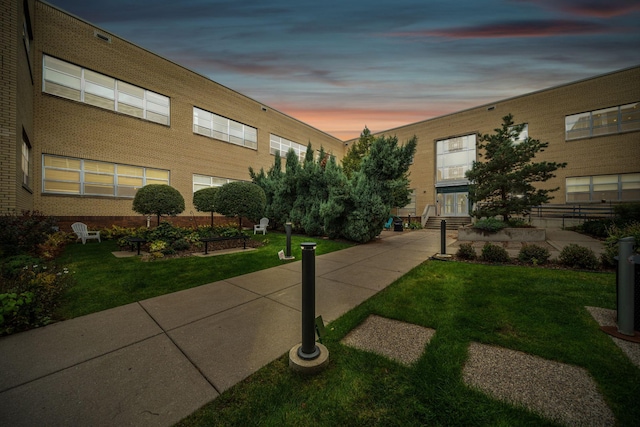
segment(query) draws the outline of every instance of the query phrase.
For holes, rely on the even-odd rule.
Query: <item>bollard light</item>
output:
[[[307,242],[301,244],[302,252],[302,344],[298,350],[298,355],[301,359],[310,360],[317,358],[320,354],[320,350],[316,344],[315,339],[315,258],[316,242]]]
[[[634,237],[626,237],[619,240],[618,283],[617,308],[618,322],[618,331],[620,334],[634,336],[634,265],[632,259],[633,255]]]
[[[446,220],[441,220],[441,250],[440,254],[445,256],[446,252]]]

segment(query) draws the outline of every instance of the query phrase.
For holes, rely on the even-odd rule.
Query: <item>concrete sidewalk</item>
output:
[[[301,340],[301,261],[296,261],[273,268],[146,300],[10,336],[0,338],[0,425],[23,426],[47,425],[170,426],[271,361],[286,353]],[[367,299],[440,250],[440,232],[422,230],[402,233],[384,232],[382,238],[367,244],[316,257],[316,313],[328,323]]]
[[[0,339],[0,425],[23,426],[47,425],[134,426],[170,426],[301,342],[301,261],[295,261],[277,267],[126,305]],[[385,232],[376,241],[316,257],[316,313],[329,323],[383,289],[410,270],[440,251],[440,230],[421,230],[401,233]],[[577,232],[550,233],[558,246],[583,239]],[[448,253],[454,253],[456,232],[448,232]]]

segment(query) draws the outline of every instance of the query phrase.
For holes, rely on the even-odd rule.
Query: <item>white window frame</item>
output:
[[[632,103],[609,107],[565,116],[565,140],[567,141],[601,136],[640,130],[640,102],[634,102]],[[598,117],[608,117],[612,119],[603,124],[598,122]],[[579,128],[575,125],[579,123],[583,124]],[[615,116],[609,113],[616,111]],[[572,133],[578,136],[571,136]]]
[[[22,177],[22,184],[27,187],[30,188],[29,184],[31,171],[31,146],[23,133],[22,148],[22,159],[21,163]]]
[[[257,150],[257,128],[244,124],[216,114],[207,110],[193,106],[193,132],[197,134],[220,140],[255,150]]]
[[[194,193],[199,190],[205,188],[213,188],[220,187],[228,183],[241,181],[227,178],[212,176],[197,174],[192,174],[192,185]],[[195,182],[198,177],[202,182]]]
[[[70,196],[114,197],[121,198],[131,198],[135,197],[135,190],[133,195],[123,194],[119,194],[119,189],[137,189],[150,183],[170,185],[170,170],[155,168],[149,168],[141,166],[120,164],[100,161],[100,160],[74,158],[70,157],[42,154],[42,179],[41,186],[43,194],[60,194]],[[106,176],[111,176],[112,180],[113,194],[106,194],[90,193],[85,190],[86,179],[84,174],[90,174]],[[127,178],[135,176],[117,172],[119,167],[130,167],[142,169],[142,174],[134,177],[141,179],[141,186],[133,186],[119,183],[119,178]],[[46,182],[65,182],[78,184],[79,192],[52,191],[46,191]],[[68,181],[53,179],[48,179],[47,174],[48,170],[73,171],[78,173],[79,180]],[[75,162],[79,162],[79,169],[49,166],[45,166],[47,158],[67,159]],[[85,162],[103,163],[113,167],[113,172],[103,172],[89,171],[85,170]],[[146,177],[152,171],[167,173],[167,180],[156,177]],[[89,182],[89,184],[95,184],[98,182]]]
[[[640,173],[632,173],[628,174],[615,174],[573,177],[567,177],[565,180],[565,199],[567,203],[596,203],[602,201],[601,192],[616,192],[617,198],[606,201],[634,201],[637,199],[626,199],[623,192],[633,190],[640,191]],[[588,200],[569,200],[570,194],[579,195],[577,194],[588,195]]]
[[[286,157],[289,150],[293,149],[298,157],[300,162],[303,162],[305,158],[307,150],[307,146],[300,144],[279,136],[274,134],[270,134],[270,154],[275,155],[278,151],[281,157]]]
[[[115,111],[130,116],[139,118],[170,127],[170,98],[166,96],[132,84],[115,79],[109,76],[65,61],[55,57],[43,54],[42,92],[56,96],[81,102],[111,111]],[[119,108],[119,101],[128,106],[131,104],[120,100],[120,98],[133,97],[129,92],[120,91],[118,87],[121,83],[143,91],[142,105],[137,107],[142,110],[142,115],[131,114],[126,108]],[[69,88],[79,92],[79,99],[53,92],[47,91],[47,82],[63,87]],[[80,76],[73,76],[46,65],[48,59],[59,62],[80,71]],[[62,77],[66,77],[72,80],[79,80],[79,87],[67,86],[64,82],[47,79],[47,70]],[[89,79],[84,75],[95,74],[98,79],[110,80],[114,82],[113,87],[109,87]],[[97,103],[86,101],[87,95],[108,101],[109,108]]]

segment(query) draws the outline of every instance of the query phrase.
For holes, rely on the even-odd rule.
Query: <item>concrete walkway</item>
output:
[[[277,267],[126,305],[0,339],[0,425],[23,426],[45,425],[136,426],[170,426],[284,353],[301,341],[301,261],[295,261]],[[413,268],[441,250],[439,231],[422,230],[402,233],[383,232],[381,240],[316,257],[316,313],[329,323],[384,288]],[[455,233],[449,232],[448,244],[453,246]],[[582,238],[571,232],[574,239]]]

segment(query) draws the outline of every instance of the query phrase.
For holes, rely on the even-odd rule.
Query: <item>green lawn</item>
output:
[[[185,426],[265,425],[270,426],[324,425],[441,426],[537,426],[554,424],[527,411],[492,399],[465,386],[461,380],[468,344],[473,341],[518,350],[552,360],[583,367],[590,371],[621,426],[637,425],[640,415],[640,370],[629,361],[607,335],[603,333],[584,307],[591,306],[615,309],[615,275],[610,273],[592,273],[519,267],[428,261],[410,272],[386,289],[330,324],[324,342],[330,353],[330,363],[327,369],[315,376],[307,377],[288,369],[288,355],[283,356],[232,388],[179,424]],[[437,331],[420,360],[410,367],[402,366],[383,357],[344,346],[339,341],[371,313],[432,328]]]
[[[90,242],[85,245],[79,244],[72,244],[67,247],[63,255],[57,262],[72,271],[75,281],[75,285],[65,292],[61,306],[58,312],[59,317],[67,319],[115,307],[157,296],[284,264],[278,257],[277,252],[284,249],[286,245],[286,236],[281,233],[270,233],[264,236],[258,235],[252,237],[267,244],[253,251],[209,257],[190,257],[154,260],[150,262],[141,261],[140,257],[122,258],[115,258],[111,252],[119,250],[114,241]],[[292,236],[292,253],[297,260],[301,259],[300,242],[313,241],[317,243],[316,254],[319,255],[352,246],[347,243],[301,236]]]

